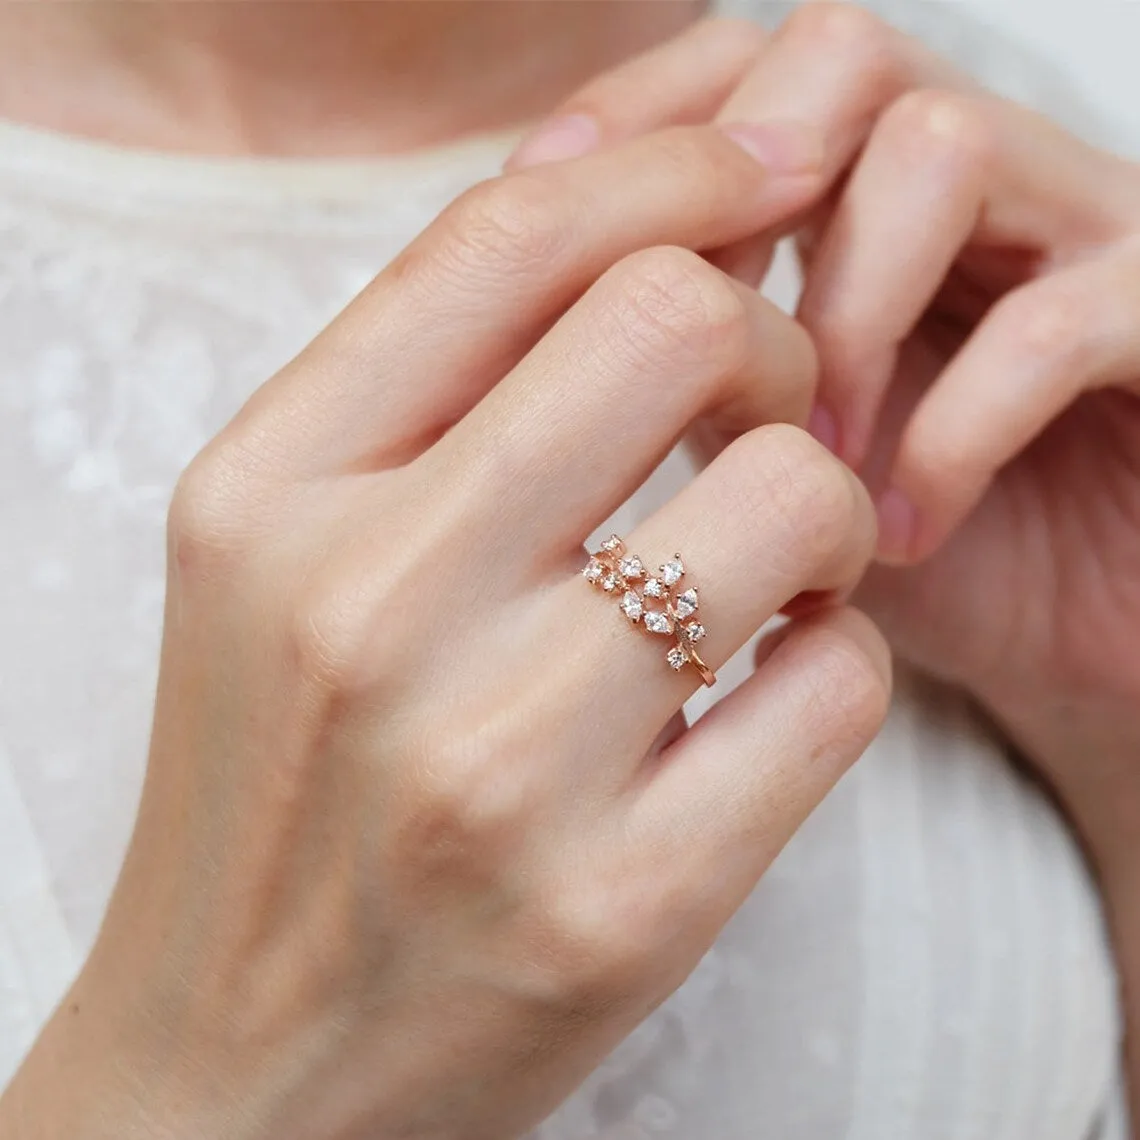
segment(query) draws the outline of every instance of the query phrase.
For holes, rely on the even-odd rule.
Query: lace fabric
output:
[[[218,162],[132,154],[9,125],[0,127],[0,521],[0,1081],[13,1070],[90,946],[126,845],[142,780],[160,634],[166,502],[181,467],[239,406],[462,188],[495,172],[510,140],[489,138],[403,160],[370,163]],[[576,1094],[537,1131],[533,1140],[744,1140],[763,1135],[812,1140],[1083,1140],[1113,1102],[1119,1035],[1114,976],[1095,892],[1067,830],[1038,792],[1011,769],[956,696],[904,679],[887,727],[867,755],[800,832],[686,983],[607,1059]],[[674,454],[613,522],[624,532],[690,476],[682,456]],[[725,670],[721,690],[745,675],[743,658]],[[785,264],[775,288],[786,298],[795,287]]]

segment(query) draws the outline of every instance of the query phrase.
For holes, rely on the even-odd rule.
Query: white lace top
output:
[[[91,943],[129,834],[145,760],[161,618],[164,508],[178,471],[249,395],[463,187],[495,171],[510,141],[486,139],[411,158],[358,164],[196,160],[128,153],[5,124],[0,131],[0,1085],[14,1069]],[[1042,797],[1006,764],[953,699],[904,686],[885,733],[798,836],[686,984],[608,1059],[540,1131],[541,1140],[896,1140],[1073,1140],[1124,1135],[1112,1109],[1119,1035],[1112,969],[1094,891],[1067,832]],[[675,456],[622,514],[643,514],[686,474]]]

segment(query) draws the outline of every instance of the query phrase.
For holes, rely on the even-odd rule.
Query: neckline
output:
[[[520,129],[490,132],[407,153],[364,158],[289,158],[195,155],[127,147],[0,118],[0,166],[23,178],[50,179],[73,196],[97,195],[104,200],[160,200],[171,206],[180,201],[272,209],[276,206],[376,206],[378,197],[414,184],[424,186],[451,183],[466,170],[495,171],[522,133]]]

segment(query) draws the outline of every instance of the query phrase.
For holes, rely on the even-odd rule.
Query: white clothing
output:
[[[462,188],[495,172],[511,140],[489,138],[403,159],[359,163],[207,160],[130,153],[10,125],[0,127],[0,826],[0,1085],[14,1069],[90,946],[128,838],[144,768],[161,621],[164,508],[178,473],[206,439]],[[904,683],[884,734],[791,844],[685,985],[638,1029],[537,1133],[541,1140],[1083,1140],[1110,1126],[1120,1038],[1115,980],[1095,891],[1067,829],[1037,790],[1011,768],[955,698]],[[687,476],[675,455],[616,520],[624,531]]]

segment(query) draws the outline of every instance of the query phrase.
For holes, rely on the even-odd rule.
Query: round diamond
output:
[[[616,535],[612,535],[601,544],[603,550],[610,552],[616,551],[622,547],[622,540]]]
[[[619,606],[631,621],[637,622],[642,615],[643,611],[642,598],[634,591],[626,591]]]
[[[682,669],[689,659],[682,648],[674,647],[667,652],[666,659],[671,667],[676,670]]]
[[[617,585],[617,579],[611,572],[603,578],[601,583],[604,590],[609,591],[613,591]]]
[[[654,577],[647,580],[644,587],[644,593],[648,596],[655,598],[659,598],[663,596],[665,592],[665,588],[660,579]]]
[[[599,581],[604,572],[604,566],[595,558],[591,558],[587,564],[583,572],[586,579],[593,583]]]
[[[693,622],[685,627],[688,638],[692,643],[700,640],[705,636],[706,632],[705,628],[698,622]]]

